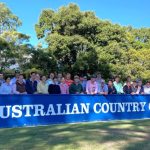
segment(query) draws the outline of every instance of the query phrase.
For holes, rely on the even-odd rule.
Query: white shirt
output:
[[[144,93],[146,94],[150,94],[150,87],[144,86]]]

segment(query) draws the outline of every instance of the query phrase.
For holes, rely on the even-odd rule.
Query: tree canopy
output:
[[[100,71],[105,78],[109,78],[115,75],[121,75],[124,79],[128,74],[134,78],[138,78],[149,79],[150,75],[150,28],[134,28],[130,26],[123,26],[109,22],[110,21],[103,20],[97,17],[93,11],[81,11],[77,5],[72,3],[67,6],[63,6],[57,10],[47,9],[43,10],[39,17],[38,21],[35,25],[35,29],[38,39],[44,41],[48,46],[44,49],[41,44],[35,47],[29,43],[30,36],[17,32],[17,28],[22,24],[19,18],[9,10],[6,5],[0,2],[0,65],[4,67],[9,66],[14,63],[17,62],[22,70],[33,68],[40,69],[45,72],[52,71],[62,71],[74,73],[85,73],[89,72],[92,73]]]
[[[23,49],[24,45],[25,47],[25,42],[29,40],[29,36],[26,35],[22,33],[17,32],[17,28],[22,24],[18,17],[12,13],[6,5],[2,3],[0,3],[0,70],[4,69],[12,65],[13,64],[22,62],[23,59],[22,58],[25,53],[25,52]]]
[[[112,24],[111,22],[102,20],[96,17],[94,13],[89,11],[85,12],[80,11],[79,7],[74,4],[69,4],[68,6],[64,6],[56,11],[49,9],[43,10],[35,27],[36,32],[39,39],[43,39],[47,42],[48,46],[47,50],[52,53],[58,62],[61,67],[65,70],[71,70],[72,72],[87,71],[95,72],[96,71],[101,71],[104,76],[109,77],[117,74],[123,77],[130,75],[134,77],[142,77],[146,79],[150,77],[150,60],[149,62],[150,54],[150,28],[145,28],[137,29],[130,27],[124,27],[117,24]]]

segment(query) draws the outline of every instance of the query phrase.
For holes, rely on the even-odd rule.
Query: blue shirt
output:
[[[7,83],[3,83],[0,88],[0,94],[13,94],[13,89],[12,85]]]
[[[50,84],[54,84],[54,83],[52,79],[48,79],[46,82],[49,87]]]
[[[108,92],[108,88],[107,84],[104,84],[104,86],[102,86],[102,83],[99,87],[98,85],[98,93],[103,92]]]
[[[4,79],[0,79],[0,87],[4,82],[5,84],[5,80]]]
[[[83,80],[81,84],[83,88],[84,93],[86,91],[86,87],[87,81],[85,79],[84,82]]]

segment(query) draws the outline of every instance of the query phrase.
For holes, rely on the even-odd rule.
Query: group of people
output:
[[[98,94],[102,95],[113,94],[150,94],[150,81],[147,81],[145,85],[142,84],[142,80],[139,79],[137,80],[132,81],[130,76],[128,76],[126,81],[123,84],[120,80],[120,76],[116,76],[115,78],[110,80],[106,83],[104,79],[102,78],[100,73],[95,74],[90,76],[89,81],[87,76],[83,76],[81,77],[77,75],[73,76],[73,81],[70,73],[68,73],[64,75],[61,73],[56,74],[52,73],[49,74],[48,79],[45,75],[39,76],[41,75],[35,72],[32,72],[29,79],[25,80],[24,76],[18,72],[16,72],[14,77],[13,78],[7,77],[6,76],[4,80],[4,74],[0,72],[0,94],[93,94],[91,95]]]

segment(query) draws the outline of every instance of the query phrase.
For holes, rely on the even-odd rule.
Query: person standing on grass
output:
[[[117,92],[117,94],[123,94],[123,87],[121,81],[120,83],[120,78],[121,77],[117,76],[116,75],[115,80],[113,83],[115,88],[116,88]]]
[[[69,94],[69,88],[67,84],[65,83],[65,79],[64,76],[61,80],[61,83],[59,84],[61,92],[61,94]]]
[[[94,75],[90,77],[92,78],[87,82],[86,89],[86,93],[89,94],[97,94],[98,92],[98,86],[96,80],[96,76]]]
[[[74,83],[71,84],[69,88],[69,93],[72,94],[79,94],[83,93],[83,88],[81,84],[80,85],[80,81],[79,76],[75,75],[77,76],[74,76]]]
[[[26,88],[27,94],[36,94],[37,92],[37,87],[36,74],[37,73],[33,72],[30,74],[30,80],[29,78],[26,82]]]
[[[11,80],[10,77],[6,77],[5,79],[5,83],[2,84],[0,88],[0,94],[13,94],[13,88],[11,84],[10,83]]]
[[[48,86],[46,82],[46,76],[42,76],[40,82],[38,82],[37,87],[37,93],[42,94],[48,94]]]
[[[22,74],[20,74],[18,80],[17,79],[16,84],[13,85],[13,93],[16,94],[27,94],[26,90],[26,86],[24,80],[24,78]]]

